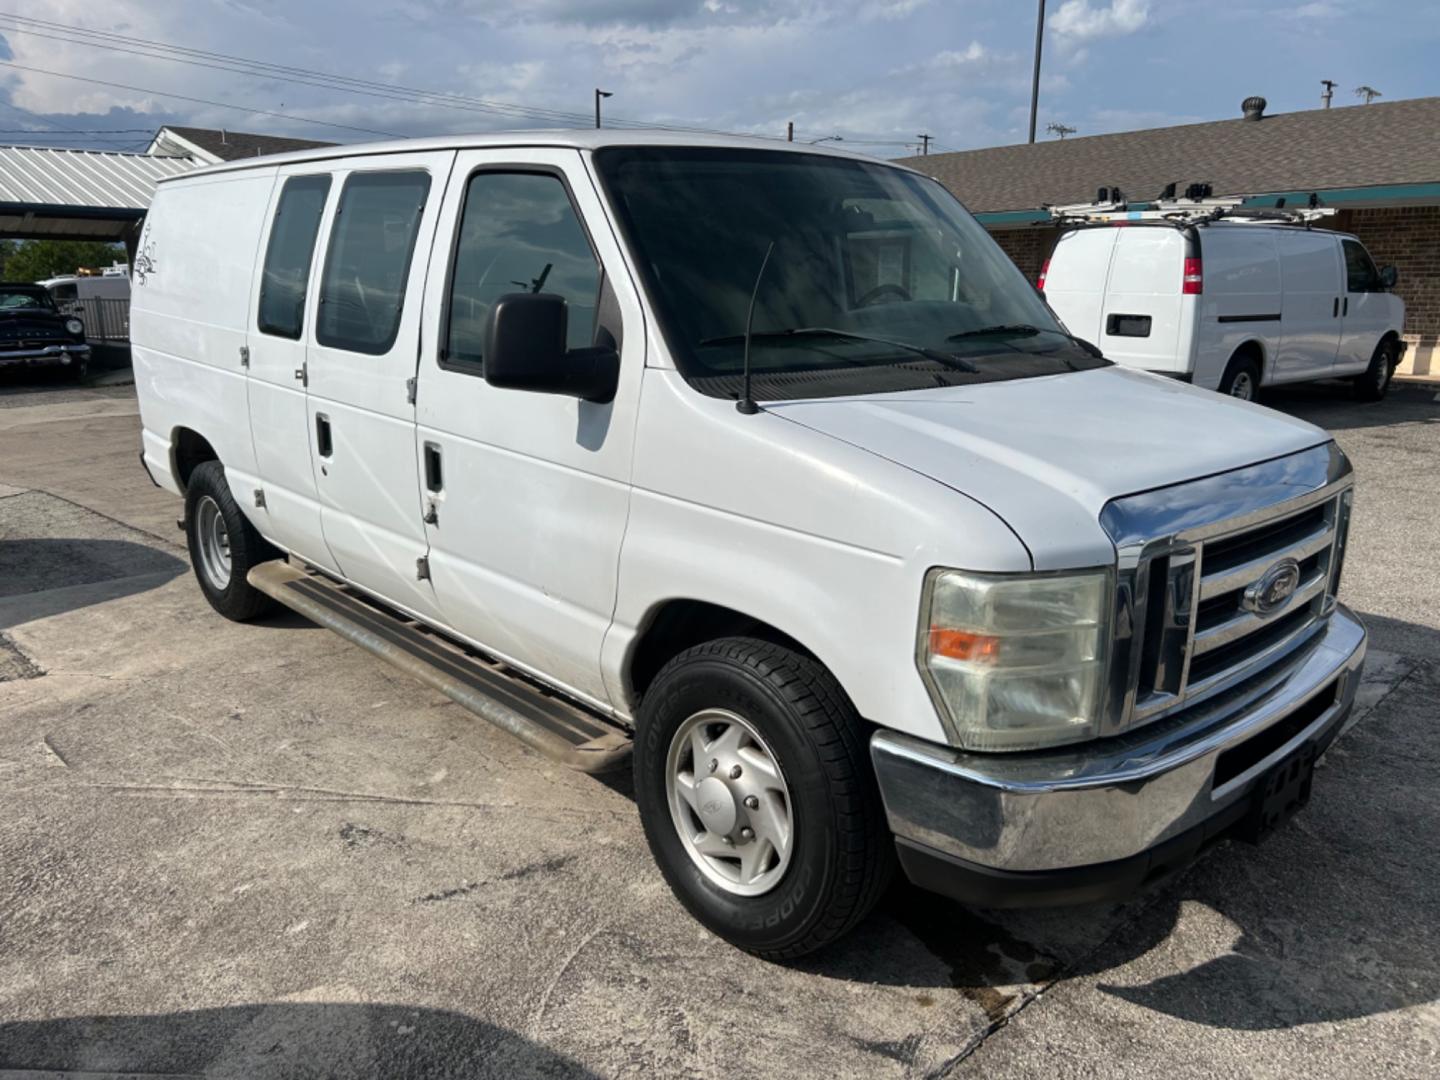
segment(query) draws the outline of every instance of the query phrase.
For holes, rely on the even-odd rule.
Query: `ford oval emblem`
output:
[[[1241,600],[1241,608],[1264,617],[1286,605],[1300,584],[1300,565],[1294,558],[1287,557],[1269,567],[1261,577],[1244,590]]]

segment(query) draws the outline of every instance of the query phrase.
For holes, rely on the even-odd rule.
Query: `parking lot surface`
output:
[[[564,770],[331,634],[290,615],[239,627],[212,613],[190,577],[174,498],[154,488],[138,464],[139,424],[133,388],[28,387],[8,382],[0,398],[0,1076],[989,1076],[1440,1076],[1440,783],[1440,542],[1440,408],[1434,388],[1401,385],[1384,404],[1359,407],[1332,386],[1272,395],[1270,404],[1328,427],[1355,461],[1359,496],[1342,597],[1371,628],[1371,655],[1354,724],[1321,764],[1311,806],[1259,848],[1222,844],[1187,872],[1127,904],[1023,914],[970,911],[897,885],[876,914],[833,950],[789,967],[751,959],[699,928],[672,898],[649,857],[624,776],[604,782]]]

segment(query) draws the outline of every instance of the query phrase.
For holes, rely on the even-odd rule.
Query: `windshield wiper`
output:
[[[1103,353],[1092,343],[1060,330],[1035,326],[1031,324],[999,324],[959,332],[948,336],[946,342],[954,342],[978,337],[1003,335],[1013,337],[1049,334],[1066,339],[1083,352],[1092,357],[1103,360]],[[1063,357],[1058,357],[1071,370],[1078,370],[1073,362]]]
[[[937,350],[897,340],[828,327],[804,327],[775,331],[768,331],[751,334],[751,339],[769,340],[820,336],[878,344],[907,351],[960,370],[972,373],[978,372],[978,368],[963,358]],[[745,335],[728,335],[701,340],[698,344],[704,346],[742,343]]]
[[[946,340],[951,342],[975,337],[999,335],[1004,334],[1012,336],[1030,336],[1042,333],[1055,333],[1067,336],[1058,331],[1052,331],[1043,329],[1030,324],[999,324],[959,332],[948,336]]]

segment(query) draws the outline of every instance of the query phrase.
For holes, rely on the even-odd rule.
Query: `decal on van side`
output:
[[[146,285],[149,276],[158,273],[158,262],[155,256],[155,242],[149,239],[150,231],[150,225],[147,221],[140,240],[139,249],[131,271],[131,276],[134,283],[142,287]]]

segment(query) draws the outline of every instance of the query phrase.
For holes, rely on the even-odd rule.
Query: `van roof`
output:
[[[539,147],[591,151],[610,146],[706,147],[777,150],[875,162],[914,172],[914,168],[845,149],[832,142],[826,144],[796,143],[773,138],[682,132],[657,129],[549,129],[465,135],[448,135],[329,146],[217,164],[162,180],[202,178],[223,172],[279,166],[301,162],[331,160],[383,154],[469,149]]]

